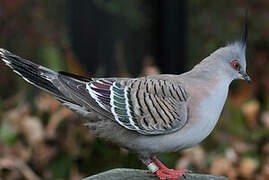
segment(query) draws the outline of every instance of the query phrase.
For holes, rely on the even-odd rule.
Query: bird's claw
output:
[[[172,179],[176,179],[181,177],[183,175],[181,174],[177,174],[173,173],[175,174],[170,173],[166,173],[160,170],[159,170],[156,172],[156,176],[161,180]]]
[[[183,176],[184,180],[186,177],[186,175],[185,174],[190,172],[192,172],[186,169],[180,170],[168,169],[170,168],[168,168],[157,159],[155,159],[157,158],[153,159],[153,163],[158,167],[156,168],[160,168],[152,175],[158,176],[157,177],[162,180],[167,179],[175,179],[179,178]]]
[[[185,179],[186,179],[186,173],[188,173],[188,170],[177,171],[175,170],[169,169],[172,171],[166,172],[168,171],[164,171],[159,169],[160,170],[156,171],[153,175],[152,173],[151,176],[156,176],[161,180],[172,179],[176,179],[182,177]]]

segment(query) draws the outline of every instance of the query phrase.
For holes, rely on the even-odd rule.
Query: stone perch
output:
[[[120,168],[116,168],[118,169],[113,169],[99,174],[84,178],[81,180],[160,180],[156,177],[150,176],[149,171],[144,170],[132,169]],[[228,180],[228,178],[220,176],[216,176],[210,175],[201,174],[187,173],[185,176],[185,178],[183,177],[177,179],[182,180]]]

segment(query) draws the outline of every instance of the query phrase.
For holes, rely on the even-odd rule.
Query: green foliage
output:
[[[230,107],[228,102],[226,108],[227,108],[231,115],[230,114],[230,119],[229,124],[230,122],[229,129],[233,135],[245,138],[249,138],[250,136],[248,129],[247,130],[245,119],[242,113],[237,109],[231,106],[230,104]],[[232,127],[231,125],[232,123]]]
[[[69,155],[64,153],[60,153],[56,158],[55,157],[51,163],[50,168],[52,172],[53,179],[68,179],[70,175],[71,167],[71,160],[69,159]]]
[[[3,111],[2,100],[0,98],[0,115],[1,115]]]
[[[0,142],[3,142],[5,144],[10,144],[14,143],[17,139],[18,136],[16,132],[14,131],[13,130],[10,124],[6,122],[4,122],[0,124]]]
[[[45,61],[46,65],[50,67],[51,68],[56,71],[60,71],[64,70],[65,65],[62,60],[61,53],[57,47],[49,44],[42,48],[40,52],[40,59],[43,59]]]

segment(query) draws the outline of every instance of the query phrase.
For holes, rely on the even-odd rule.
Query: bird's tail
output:
[[[58,73],[42,66],[33,63],[27,60],[15,55],[8,51],[0,48],[0,56],[2,59],[6,64],[8,66],[15,72],[28,82],[54,95],[59,98],[64,99],[66,98],[62,92],[60,92],[56,85],[60,83],[58,79]]]

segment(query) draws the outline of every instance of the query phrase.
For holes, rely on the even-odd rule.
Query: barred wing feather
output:
[[[133,130],[145,135],[164,134],[175,131],[183,127],[187,119],[187,101],[189,96],[182,84],[175,84],[165,80],[141,78],[137,79],[120,80],[114,79],[97,79],[88,83],[86,88],[91,96],[101,108],[113,115],[115,120],[121,125],[129,130]]]

